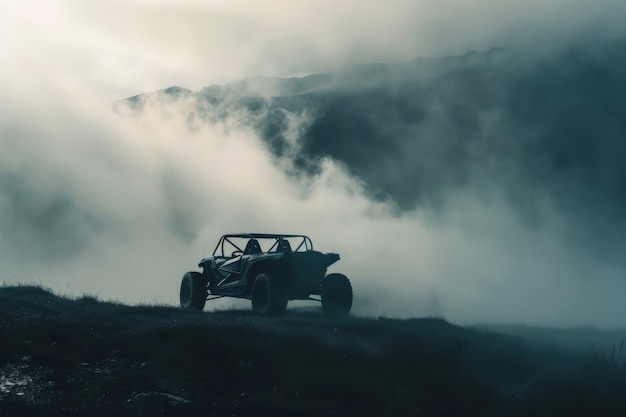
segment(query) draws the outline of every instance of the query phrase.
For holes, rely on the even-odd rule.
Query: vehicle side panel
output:
[[[307,299],[311,295],[319,295],[321,282],[325,275],[328,267],[339,259],[339,255],[333,253],[325,254],[315,251],[305,252],[277,252],[238,256],[233,258],[216,257],[214,256],[203,259],[200,263],[209,284],[209,290],[212,295],[225,295],[245,298],[249,298],[254,280],[260,273],[266,273],[276,278],[280,284],[285,290],[289,299]]]

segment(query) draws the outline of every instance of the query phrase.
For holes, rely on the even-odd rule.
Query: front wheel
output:
[[[321,296],[322,306],[325,312],[331,316],[344,316],[348,314],[352,306],[353,298],[352,288],[350,282],[346,276],[342,274],[334,273],[328,275],[323,279],[321,287]]]
[[[196,272],[187,272],[183,277],[180,289],[180,304],[182,308],[201,311],[204,308],[206,300],[208,294],[206,286],[206,281],[202,273]]]
[[[270,277],[268,274],[262,273],[257,276],[253,283],[251,294],[251,298],[253,310],[256,314],[267,316],[276,316],[284,313],[288,302],[284,290],[274,277]]]

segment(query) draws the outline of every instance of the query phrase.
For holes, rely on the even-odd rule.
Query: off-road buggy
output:
[[[201,260],[199,266],[204,272],[187,272],[183,277],[180,290],[180,306],[189,309],[202,310],[207,300],[224,297],[233,297],[251,299],[253,311],[261,315],[273,316],[283,314],[289,300],[311,300],[320,301],[325,312],[330,315],[339,316],[348,314],[352,306],[353,296],[351,284],[345,275],[336,273],[326,274],[327,268],[341,258],[335,253],[323,253],[313,250],[313,244],[309,237],[302,235],[246,233],[241,234],[228,234],[221,237],[212,255]]]

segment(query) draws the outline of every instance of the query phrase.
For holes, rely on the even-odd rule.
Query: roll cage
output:
[[[241,234],[228,234],[221,237],[213,252],[213,256],[223,258],[233,257],[243,255],[250,255],[264,253],[293,252],[302,252],[313,251],[313,245],[311,239],[307,236],[303,235],[283,234],[239,233]]]

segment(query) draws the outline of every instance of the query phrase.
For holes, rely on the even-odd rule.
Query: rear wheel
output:
[[[206,280],[202,274],[198,272],[187,272],[183,277],[180,289],[180,304],[182,308],[196,310],[200,311],[204,308],[207,296]]]
[[[327,314],[333,316],[344,316],[348,314],[351,308],[353,300],[353,294],[350,282],[346,276],[342,274],[334,273],[326,276],[322,282],[321,291],[322,307]]]
[[[285,312],[288,301],[283,288],[277,283],[276,279],[264,273],[262,273],[256,277],[252,287],[251,298],[253,310],[255,313],[266,316],[276,316],[284,313]]]

